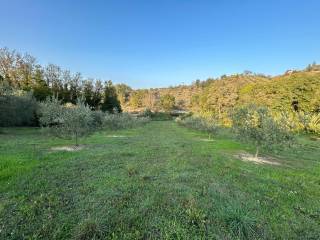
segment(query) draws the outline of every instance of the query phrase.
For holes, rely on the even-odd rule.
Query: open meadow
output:
[[[294,147],[276,152],[261,151],[261,156],[269,156],[271,163],[258,163],[240,160],[239,155],[244,152],[254,153],[255,147],[237,141],[229,131],[225,129],[209,139],[208,134],[183,127],[172,121],[152,121],[143,126],[124,130],[102,130],[81,141],[77,149],[62,150],[56,147],[73,145],[71,141],[50,137],[37,128],[3,128],[0,141],[0,239],[248,239],[320,239],[320,140],[311,140],[308,135],[300,135]]]

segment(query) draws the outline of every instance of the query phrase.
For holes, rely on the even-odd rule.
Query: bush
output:
[[[52,98],[48,97],[45,101],[40,103],[39,113],[38,111],[40,124],[41,126],[50,127],[54,127],[59,125],[62,124],[62,114],[63,108],[60,101],[56,98]]]
[[[140,116],[145,117],[151,118],[153,114],[150,108],[146,108],[141,114]]]
[[[252,105],[236,109],[232,116],[233,129],[237,136],[242,140],[254,143],[256,147],[256,158],[259,152],[259,147],[263,147],[271,149],[276,145],[280,145],[282,146],[286,145],[290,145],[293,140],[293,136],[285,125],[279,123],[275,121],[270,113],[267,108]]]
[[[47,127],[53,135],[63,138],[70,139],[74,139],[77,146],[78,144],[78,138],[86,136],[93,132],[94,120],[91,109],[79,100],[77,105],[72,105],[61,106],[59,101],[53,97],[52,99],[48,99],[40,105],[40,115],[41,113],[40,121],[41,125]]]
[[[218,217],[223,221],[227,228],[231,231],[232,235],[235,239],[261,239],[263,230],[263,227],[259,221],[254,210],[250,208],[245,204],[241,204],[235,201],[227,201],[224,205],[219,208],[218,213]]]
[[[169,114],[171,113],[165,112],[159,112],[155,111],[157,112],[153,112],[151,116],[152,120],[160,121],[164,121],[171,120],[173,119],[171,115]]]
[[[315,134],[320,135],[320,113],[315,113],[295,112],[280,112],[282,113],[278,113],[274,114],[275,121],[276,121],[280,124],[286,126],[288,130],[295,132],[300,132],[311,133]]]
[[[101,129],[103,127],[104,121],[106,114],[101,111],[97,111],[99,110],[95,111],[91,111],[93,112],[91,114],[93,119],[92,126],[93,129]]]
[[[308,124],[308,130],[313,133],[319,135],[320,135],[320,113],[316,113],[318,114],[313,114],[310,118]]]
[[[160,97],[160,104],[161,108],[165,111],[172,111],[170,110],[174,109],[175,105],[175,97],[169,94],[167,94]]]
[[[115,129],[120,129],[131,128],[139,126],[144,124],[150,121],[150,118],[144,117],[135,117],[131,115],[128,113],[118,113],[116,114],[106,114],[105,118],[104,119],[104,125],[106,128]]]
[[[219,125],[218,125],[216,120],[212,117],[205,118],[193,116],[189,116],[191,117],[179,118],[177,118],[176,121],[177,122],[182,125],[187,127],[205,132],[209,134],[209,140],[211,137],[211,135],[213,135],[217,133],[219,128]]]
[[[33,97],[31,93],[22,92],[21,95],[0,95],[0,127],[21,126],[37,126],[37,117],[36,113],[37,111],[38,105],[36,101]]]

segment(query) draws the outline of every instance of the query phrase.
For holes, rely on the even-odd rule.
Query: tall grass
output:
[[[211,136],[217,134],[217,133],[219,129],[219,125],[215,119],[213,118],[206,118],[194,116],[190,116],[185,118],[178,117],[175,121],[179,124],[184,126],[190,128],[204,132],[208,133],[209,134],[209,138],[210,140]]]
[[[128,113],[118,113],[116,114],[106,114],[103,121],[103,127],[111,129],[120,129],[131,128],[135,127],[140,126],[150,121],[150,118],[146,117],[137,117],[133,116]]]

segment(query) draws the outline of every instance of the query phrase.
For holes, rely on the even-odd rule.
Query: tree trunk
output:
[[[76,146],[78,146],[78,134],[77,133],[75,134]]]
[[[256,158],[258,158],[259,151],[259,147],[256,147],[255,159]]]

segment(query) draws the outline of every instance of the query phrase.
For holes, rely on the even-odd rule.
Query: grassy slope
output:
[[[320,155],[319,142],[312,142],[304,138],[299,139],[303,147],[280,153],[277,157],[283,166],[258,165],[237,160],[233,155],[241,150],[254,151],[251,147],[237,142],[226,135],[217,137],[213,142],[203,141],[207,135],[184,128],[167,121],[161,122],[157,121],[137,129],[98,133],[83,142],[89,147],[78,152],[51,152],[47,150],[54,145],[65,145],[69,142],[50,138],[39,134],[39,129],[7,129],[0,139],[0,239],[16,239],[27,238],[60,239],[71,238],[86,239],[104,237],[119,239],[150,238],[180,239],[205,238],[275,238],[290,239],[294,238],[313,239],[320,238],[320,211],[319,207],[320,191]],[[35,151],[30,143],[38,143]],[[118,135],[126,137],[107,137],[111,135]]]

